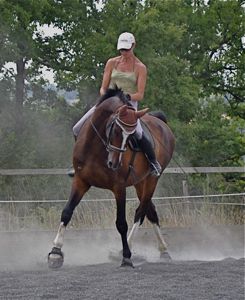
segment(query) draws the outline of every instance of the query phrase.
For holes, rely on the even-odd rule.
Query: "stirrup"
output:
[[[150,162],[151,174],[152,175],[158,177],[161,175],[162,169],[158,161],[154,162]]]

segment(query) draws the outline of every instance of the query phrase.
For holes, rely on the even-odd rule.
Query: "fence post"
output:
[[[183,206],[183,211],[187,212],[186,213],[186,218],[185,222],[187,226],[190,221],[190,211],[189,202],[189,198],[186,197],[187,196],[189,196],[188,185],[188,184],[187,180],[182,180],[182,184],[183,196],[185,196],[186,198],[182,199],[185,200],[182,202],[185,202]],[[187,209],[184,209],[185,208]]]
[[[183,180],[182,182],[183,196],[189,196],[188,187],[188,185],[187,180]],[[187,198],[186,198],[187,200],[189,199]]]

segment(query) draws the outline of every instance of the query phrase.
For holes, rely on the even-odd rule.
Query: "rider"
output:
[[[135,56],[134,49],[136,44],[134,35],[132,33],[124,32],[118,38],[117,48],[120,52],[120,56],[115,57],[108,60],[105,67],[100,92],[101,97],[105,93],[108,88],[112,88],[116,86],[121,89],[126,93],[133,107],[137,110],[138,102],[142,100],[144,96],[145,86],[146,85],[147,69],[145,65]],[[151,171],[152,175],[159,176],[162,170],[160,165],[157,160],[151,144],[144,134],[139,119],[138,121],[136,131],[136,135],[140,147],[147,157],[150,163]],[[73,128],[73,132],[76,138],[85,120],[95,111],[95,105],[81,118]]]

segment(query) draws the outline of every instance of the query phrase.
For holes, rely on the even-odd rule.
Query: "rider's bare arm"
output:
[[[102,83],[100,90],[100,94],[101,96],[104,95],[109,86],[111,77],[111,74],[115,63],[115,59],[113,58],[107,61],[104,71]]]
[[[130,94],[132,100],[137,101],[141,101],[143,99],[145,90],[147,74],[147,70],[145,65],[144,64],[140,64],[137,69],[138,69],[137,86],[137,92],[133,94]]]

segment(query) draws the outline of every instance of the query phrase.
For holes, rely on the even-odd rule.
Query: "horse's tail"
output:
[[[153,116],[158,118],[167,124],[167,120],[166,116],[163,112],[159,111],[155,111],[148,113]]]
[[[146,204],[148,205],[141,206],[141,205],[137,208],[135,216],[134,222],[136,222],[140,221],[140,224],[141,226],[144,220],[146,216],[147,218],[151,223],[159,225],[159,221],[158,216],[156,212],[155,206],[151,200]]]

